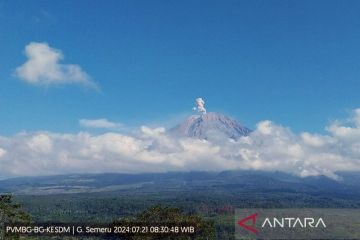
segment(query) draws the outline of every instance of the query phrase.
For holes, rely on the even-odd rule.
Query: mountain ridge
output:
[[[176,136],[185,137],[190,137],[202,139],[207,139],[216,137],[221,136],[225,136],[231,138],[235,140],[243,136],[247,136],[251,131],[250,129],[244,126],[234,119],[230,117],[220,113],[213,112],[209,112],[198,115],[193,115],[188,118],[184,121],[173,128],[169,129],[169,133],[170,133]]]
[[[323,176],[302,178],[297,176],[280,172],[271,172],[244,170],[236,171],[208,172],[199,171],[183,172],[151,173],[140,173],[136,174],[126,173],[79,174],[55,175],[57,176],[22,177],[3,180],[0,181],[0,193],[12,193],[18,195],[46,195],[66,193],[68,194],[106,192],[131,191],[150,191],[152,192],[173,190],[186,191],[197,191],[215,189],[226,189],[235,186],[239,187],[243,190],[252,191],[279,191],[300,192],[308,194],[319,192],[330,192],[344,195],[348,194],[360,196],[360,188],[354,179],[359,179],[359,173],[336,173],[343,177],[343,181],[336,181]]]

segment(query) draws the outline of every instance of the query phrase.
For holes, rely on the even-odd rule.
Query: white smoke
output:
[[[199,112],[197,113],[205,114],[206,112],[206,110],[204,106],[205,106],[205,101],[201,98],[197,98],[195,101],[196,105],[197,106],[193,108],[193,110]]]

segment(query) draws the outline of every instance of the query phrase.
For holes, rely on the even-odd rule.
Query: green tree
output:
[[[31,216],[21,209],[21,205],[17,203],[14,201],[12,196],[10,195],[0,195],[0,239],[4,239],[4,235],[3,231],[5,222],[6,223],[29,223],[31,220]],[[17,239],[19,238],[15,236],[10,239]]]
[[[213,222],[205,220],[201,217],[197,215],[185,214],[181,212],[178,208],[163,207],[159,206],[155,206],[149,208],[135,217],[129,217],[115,221],[115,224],[127,225],[131,226],[133,222],[134,223],[139,223],[145,226],[151,226],[165,224],[169,224],[175,226],[187,225],[195,227],[195,234],[177,234],[173,233],[165,234],[141,235],[141,234],[129,236],[124,239],[131,240],[154,240],[152,239],[161,240],[211,240],[215,239],[215,227]]]

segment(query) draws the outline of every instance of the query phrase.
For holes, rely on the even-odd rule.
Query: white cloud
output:
[[[24,64],[16,68],[15,75],[22,80],[30,84],[46,86],[51,85],[68,84],[73,83],[82,85],[93,88],[97,88],[97,85],[92,81],[87,73],[81,69],[80,65],[70,64],[65,64],[59,63],[65,58],[60,50],[52,48],[46,43],[30,42],[25,48],[25,54],[28,59]]]
[[[263,121],[258,124],[256,129],[248,136],[235,141],[225,138],[221,141],[212,142],[204,140],[189,138],[175,138],[168,135],[164,128],[157,128],[141,127],[138,133],[134,135],[130,135],[113,132],[96,135],[83,132],[75,134],[66,134],[46,132],[18,134],[12,137],[0,137],[0,176],[45,175],[51,174],[91,172],[156,172],[174,170],[178,171],[197,170],[211,170],[216,171],[236,169],[246,169],[272,171],[276,170],[294,174],[302,177],[318,175],[325,175],[332,178],[337,178],[336,171],[360,171],[360,127],[356,122],[360,116],[360,112],[358,108],[352,121],[352,127],[337,122],[328,127],[328,134],[314,134],[306,132],[295,135],[290,129],[278,125],[270,121]],[[102,127],[113,126],[110,124],[106,124]]]
[[[87,128],[95,128],[113,130],[119,130],[123,128],[124,127],[123,124],[115,122],[110,121],[106,119],[102,118],[103,119],[80,119],[79,122],[80,126]]]
[[[52,140],[47,134],[41,133],[36,135],[35,135],[29,139],[27,143],[29,148],[30,149],[34,152],[45,153],[50,153],[52,149],[52,144],[53,146]]]
[[[360,107],[358,110],[357,108],[354,112],[353,122],[355,123],[357,127],[360,127]]]
[[[1,148],[0,149],[0,159],[6,154],[6,150],[5,150]]]

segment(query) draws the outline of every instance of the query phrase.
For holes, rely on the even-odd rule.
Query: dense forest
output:
[[[44,223],[87,223],[112,224],[119,221],[140,221],[145,222],[153,217],[163,214],[167,216],[166,221],[171,221],[175,219],[185,220],[187,217],[195,219],[200,223],[204,223],[207,227],[208,239],[234,239],[234,208],[256,208],[307,207],[345,207],[360,208],[360,199],[343,199],[339,197],[309,195],[298,193],[251,193],[235,195],[224,195],[215,192],[206,194],[195,192],[189,192],[150,194],[139,193],[133,194],[116,192],[99,194],[70,194],[33,196],[29,195],[17,196],[13,199],[9,196],[3,198],[1,208],[8,220],[11,215],[14,221],[22,220],[29,221],[31,216],[33,222]],[[151,236],[143,237],[134,236],[126,239],[160,239],[157,237],[151,238]],[[163,239],[204,239],[202,238],[185,238],[181,236]],[[18,203],[23,204],[21,209]],[[33,238],[37,239],[48,239],[46,238]]]
[[[1,216],[1,225],[5,222],[28,222],[45,224],[50,223],[99,224],[110,225],[127,222],[140,222],[145,223],[159,221],[173,223],[190,222],[197,223],[198,234],[186,236],[177,236],[165,235],[160,237],[148,235],[144,236],[134,235],[123,237],[122,239],[195,239],[209,239],[230,240],[234,239],[234,213],[236,208],[360,208],[359,174],[343,175],[344,181],[340,182],[322,177],[302,179],[278,173],[265,173],[228,172],[219,174],[211,173],[189,173],[183,174],[177,173],[156,175],[152,174],[135,175],[113,174],[91,175],[79,175],[33,178],[12,179],[0,182],[0,187],[14,194],[1,196],[0,212]],[[34,237],[25,239],[120,239],[113,236],[84,238],[64,237]]]

